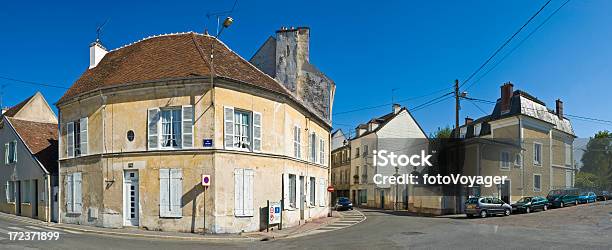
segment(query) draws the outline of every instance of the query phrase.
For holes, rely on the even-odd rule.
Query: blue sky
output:
[[[394,99],[405,99],[424,95],[448,87],[439,94],[450,92],[454,79],[464,80],[477,68],[519,27],[544,4],[546,0],[492,1],[253,1],[239,0],[234,13],[235,24],[223,33],[222,40],[245,58],[250,58],[265,39],[281,26],[309,26],[311,30],[311,61],[337,83],[334,113],[391,103],[391,89],[397,88]],[[102,37],[103,44],[110,49],[156,34],[189,31],[202,32],[208,23],[205,13],[231,9],[234,0],[213,1],[97,1],[25,3],[21,1],[7,1],[0,10],[0,76],[54,84],[69,87],[88,66],[88,44],[94,40],[96,26],[108,19]],[[494,101],[500,94],[499,85],[508,81],[546,102],[549,108],[554,108],[554,100],[560,97],[565,103],[565,113],[612,121],[610,90],[612,73],[611,17],[612,1],[596,0],[572,0],[500,64],[468,90],[470,96]],[[3,90],[3,105],[11,106],[40,90],[51,104],[57,101],[66,90],[21,84],[0,79]],[[453,100],[446,100],[413,113],[427,133],[454,123]],[[391,110],[390,106],[333,116],[335,126],[345,130]],[[493,65],[566,0],[552,0],[548,7],[493,61]],[[611,125],[572,119],[578,137],[591,136],[596,130],[611,129]],[[470,102],[464,102],[461,116],[479,117],[484,114]],[[437,96],[433,95],[400,103],[410,108]],[[492,105],[478,104],[485,112],[490,112]]]

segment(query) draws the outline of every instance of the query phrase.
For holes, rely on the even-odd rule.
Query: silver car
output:
[[[490,197],[473,197],[469,198],[466,204],[465,212],[468,218],[472,217],[477,216],[484,218],[490,215],[494,215],[498,214],[508,216],[511,214],[512,209],[511,205],[508,204],[498,198]]]

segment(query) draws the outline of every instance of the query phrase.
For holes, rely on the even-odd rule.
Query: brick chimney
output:
[[[559,99],[557,99],[556,102],[556,112],[557,116],[561,119],[563,119],[564,116],[563,111],[563,101],[562,101]]]
[[[509,112],[510,112],[511,104],[511,100],[513,93],[513,84],[509,82],[504,84],[501,87],[501,99],[500,108],[501,114],[505,114]]]
[[[469,125],[473,123],[473,119],[469,117],[465,117],[465,125]]]
[[[102,59],[108,52],[105,47],[101,44],[100,40],[97,39],[97,40],[90,44],[90,58],[89,69],[91,69],[97,66],[98,64]]]
[[[392,105],[392,112],[395,114],[399,113],[401,109],[401,105],[396,103]]]

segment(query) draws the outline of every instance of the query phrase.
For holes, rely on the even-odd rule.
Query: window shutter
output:
[[[88,118],[86,117],[80,119],[80,132],[79,130],[80,136],[80,145],[81,155],[87,155],[88,153]]]
[[[5,164],[8,165],[9,163],[9,143],[6,143],[5,146]]]
[[[193,146],[193,141],[194,116],[194,110],[193,106],[189,105],[182,107],[182,143],[183,143],[182,147],[185,148],[192,148]]]
[[[10,203],[10,194],[9,183],[11,182],[7,181],[5,185],[5,194],[7,204],[9,201]]]
[[[243,216],[244,214],[244,188],[243,184],[244,178],[244,170],[242,169],[235,169],[234,172],[234,206],[234,210],[235,216]]]
[[[305,202],[307,206],[310,206],[311,203],[310,198],[311,193],[310,195],[311,189],[310,191],[310,186],[313,185],[310,180],[310,177],[306,177],[305,180],[306,184],[305,182]]]
[[[296,175],[295,177],[296,181],[295,189],[296,197],[296,207],[297,209],[301,208],[302,204],[302,192],[303,192],[300,187],[301,187],[302,184],[300,182],[300,177]]]
[[[73,197],[74,196],[73,191],[73,175],[68,173],[65,177],[65,190],[66,208],[66,212],[70,213],[74,212],[74,208]]]
[[[67,157],[69,158],[73,158],[74,156],[74,123],[72,122],[68,122],[70,123],[67,123],[66,135],[67,147]]]
[[[18,158],[17,157],[17,142],[15,139],[13,142],[13,161],[11,162],[16,163]]]
[[[148,109],[148,124],[147,129],[148,129],[147,133],[148,139],[148,148],[149,150],[153,149],[157,149],[159,146],[159,132],[158,125],[160,118],[160,110],[157,108],[150,108],[152,109]]]
[[[325,143],[324,139],[320,138],[319,141],[320,142],[319,149],[320,153],[319,160],[320,164],[324,165],[325,163]]]
[[[282,174],[283,193],[283,208],[286,209],[290,207],[289,194],[289,174],[285,173]]]
[[[226,149],[229,149],[233,148],[234,144],[233,139],[234,141],[234,111],[233,107],[224,107],[224,144]]]
[[[253,150],[256,151],[261,151],[262,135],[262,117],[261,113],[255,112],[253,112]]]
[[[253,188],[254,188],[253,184],[254,180],[254,170],[252,169],[245,169],[244,172],[244,206],[243,205],[244,211],[244,215],[249,216],[253,216],[254,214],[254,201],[253,197],[254,192]]]
[[[73,174],[73,180],[74,188],[73,186],[74,194],[74,212],[77,213],[82,213],[82,174],[79,172]]]
[[[159,217],[169,217],[170,215],[170,203],[169,199],[170,195],[170,170],[168,169],[159,169],[160,191],[160,201],[159,205],[160,213]]]
[[[170,169],[170,187],[171,189],[169,201],[170,201],[170,216],[175,218],[182,217],[182,208],[181,204],[182,198],[182,169]]]

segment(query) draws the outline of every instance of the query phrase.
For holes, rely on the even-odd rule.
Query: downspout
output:
[[[61,123],[62,119],[61,110],[58,106],[58,131],[59,129],[58,138],[58,144],[60,148],[60,150],[58,150],[58,181],[58,199],[57,204],[58,202],[57,217],[57,223],[60,224],[62,223],[62,202],[62,191],[63,193],[62,186],[63,186],[61,180],[61,162],[59,158],[61,157],[61,148],[63,148],[62,137]]]

